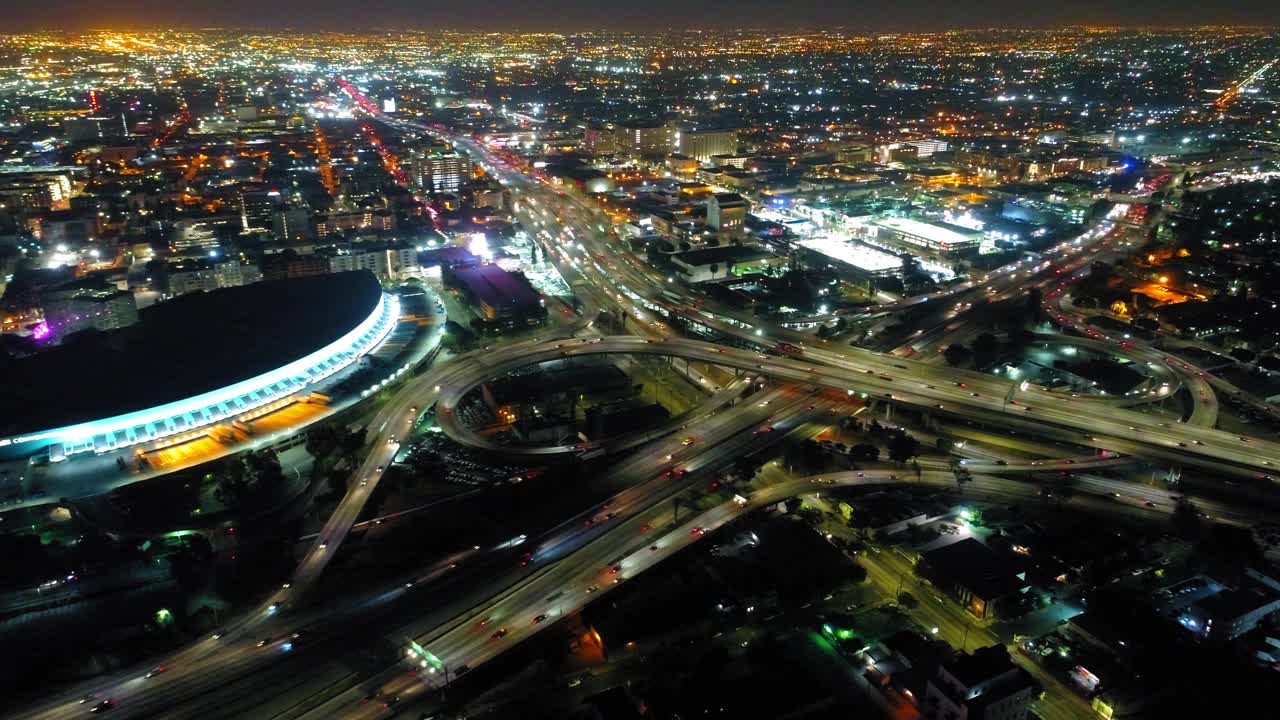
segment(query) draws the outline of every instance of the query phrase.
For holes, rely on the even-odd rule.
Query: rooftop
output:
[[[970,688],[989,681],[1010,671],[1015,668],[1005,647],[1001,645],[993,645],[975,650],[971,654],[962,656],[946,666],[947,671],[965,686]]]
[[[798,245],[854,267],[872,272],[882,272],[902,268],[902,260],[896,255],[853,242],[829,237],[817,237],[799,241]]]
[[[971,243],[978,233],[968,232],[961,232],[939,224],[919,221],[908,218],[885,218],[875,222],[876,224],[894,231],[923,238],[930,242],[945,246]]]
[[[968,538],[924,553],[922,558],[936,574],[964,586],[983,599],[988,601],[1020,591],[1027,583],[1018,578],[1013,568],[986,545],[972,538]]]
[[[460,283],[464,284],[477,300],[494,307],[505,305],[529,305],[536,306],[540,303],[538,295],[523,276],[508,272],[493,263],[466,267],[455,267],[449,273]]]
[[[738,263],[755,261],[770,257],[773,253],[760,247],[746,246],[719,246],[676,253],[671,256],[672,260],[693,267],[709,265],[715,263]]]

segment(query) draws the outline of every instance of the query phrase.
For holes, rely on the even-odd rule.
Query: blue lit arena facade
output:
[[[242,342],[246,369],[259,370],[250,359],[265,357],[274,362],[287,361],[243,379],[191,395],[180,391],[196,387],[203,375],[197,367],[185,375],[176,371],[170,385],[172,401],[44,429],[12,433],[0,439],[0,458],[26,457],[46,450],[54,463],[79,454],[108,452],[127,447],[181,442],[201,436],[219,424],[243,420],[284,405],[309,392],[380,345],[397,324],[400,314],[398,297],[382,292],[376,280],[366,273],[345,273],[335,276],[274,281],[280,287],[264,296],[265,287],[242,293],[253,286],[210,292],[193,311],[221,300],[234,305],[241,301],[263,308],[250,316],[267,318],[257,327],[244,327],[242,319],[230,323],[236,338],[224,337],[225,342]],[[307,323],[309,314],[326,312],[326,304],[315,305],[317,296],[341,310],[342,320],[290,337],[286,317],[297,313],[294,323]],[[139,367],[132,378],[120,378],[121,383],[147,382],[149,373]],[[278,304],[263,305],[263,297],[280,297]],[[208,331],[217,340],[219,327],[216,320]],[[282,334],[285,348],[274,342]],[[236,373],[234,368],[221,373],[221,377]],[[216,358],[220,369],[227,355]]]

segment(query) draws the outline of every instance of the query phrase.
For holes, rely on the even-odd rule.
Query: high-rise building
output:
[[[928,157],[936,153],[946,152],[949,146],[947,141],[933,139],[925,139],[908,141],[902,144],[914,146],[917,150],[917,158],[923,158]]]
[[[676,152],[700,162],[708,162],[714,155],[731,155],[737,151],[738,143],[736,130],[728,129],[706,130],[687,129],[676,132]]]
[[[331,272],[338,272],[358,270],[366,270],[380,277],[399,278],[403,272],[416,270],[419,266],[417,252],[415,248],[385,248],[381,249],[355,249],[338,253],[330,259]]]
[[[417,189],[431,193],[456,192],[471,176],[471,161],[465,156],[443,145],[416,151],[410,155],[405,164],[411,185]]]
[[[320,255],[310,254],[300,254],[288,250],[282,253],[270,254],[263,257],[261,265],[261,276],[267,280],[302,277],[330,273],[330,262],[328,258]]]
[[[242,187],[239,192],[239,200],[242,228],[243,232],[268,231],[272,229],[275,204],[276,199],[280,197],[280,191],[257,187]]]
[[[288,207],[274,211],[272,219],[273,232],[277,239],[287,242],[291,242],[313,238],[314,233],[310,213],[306,207]]]
[[[387,232],[396,228],[396,219],[394,213],[386,210],[365,210],[354,212],[334,213],[318,218],[315,224],[315,236],[322,239],[351,230],[382,232]]]
[[[666,156],[675,150],[676,130],[671,124],[650,125],[646,124],[619,124],[613,131],[621,152],[638,157]]]
[[[613,128],[590,126],[584,131],[583,146],[591,155],[611,155],[619,151],[618,138]]]
[[[0,215],[36,210],[65,210],[70,208],[70,202],[72,186],[68,175],[60,173],[23,173],[0,176]]]
[[[169,237],[169,244],[175,254],[183,256],[204,257],[212,250],[220,246],[219,231],[233,234],[242,227],[243,217],[230,214],[222,214],[179,218],[173,222]]]

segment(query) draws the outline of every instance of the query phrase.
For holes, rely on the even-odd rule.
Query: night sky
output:
[[[1032,0],[979,0],[967,3],[936,0],[855,1],[847,0],[571,0],[487,0],[471,3],[446,0],[119,0],[7,0],[0,4],[2,29],[95,28],[231,27],[266,30],[293,29],[312,30],[397,28],[429,30],[434,28],[564,30],[596,29],[657,30],[689,28],[818,28],[844,26],[851,30],[931,30],[952,27],[1030,27],[1088,23],[1153,25],[1227,23],[1275,24],[1280,21],[1280,7],[1275,0],[1088,0],[1073,2],[1039,2]]]

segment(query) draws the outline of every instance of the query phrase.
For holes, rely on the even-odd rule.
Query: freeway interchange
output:
[[[388,706],[368,699],[396,698],[415,709],[433,708],[438,689],[507,649],[748,512],[822,487],[916,483],[946,487],[956,483],[951,470],[929,466],[910,476],[892,470],[834,473],[760,487],[741,500],[725,499],[680,520],[661,501],[696,487],[703,477],[759,443],[759,427],[769,425],[772,440],[813,435],[840,397],[918,408],[932,415],[1034,434],[1049,440],[1213,469],[1217,473],[1269,478],[1280,463],[1280,444],[1219,431],[1199,402],[1187,422],[1170,422],[1127,408],[1125,403],[1071,396],[988,375],[831,343],[724,309],[705,310],[700,299],[680,298],[676,286],[631,258],[614,252],[592,211],[508,167],[469,137],[448,138],[488,164],[507,185],[522,192],[526,226],[547,222],[549,203],[561,203],[560,230],[543,237],[570,284],[585,291],[589,315],[544,337],[509,343],[462,355],[402,383],[369,424],[370,445],[343,499],[301,559],[289,582],[221,631],[161,660],[165,673],[144,678],[145,668],[108,675],[4,715],[25,718],[79,717],[88,709],[82,698],[113,699],[120,717],[236,717],[357,718],[385,716]],[[529,566],[507,564],[498,548],[477,548],[438,559],[406,580],[321,607],[300,606],[342,544],[421,411],[435,403],[442,428],[460,443],[497,451],[458,421],[452,411],[466,394],[484,382],[533,363],[618,354],[670,357],[733,369],[740,379],[717,390],[708,403],[685,421],[702,440],[689,447],[668,436],[675,424],[607,446],[609,452],[638,448],[608,472],[621,489],[603,511],[594,508],[529,541]],[[279,669],[295,629],[354,622],[383,604],[414,602],[423,605],[386,636],[406,651],[404,659],[356,681],[314,657],[305,667],[315,676],[267,699],[286,671]],[[1030,485],[1000,476],[1043,471],[1057,462],[999,463],[969,463],[976,490],[1010,498],[1025,495]],[[1081,487],[1101,495],[1128,496],[1144,503],[1142,511],[1172,512],[1173,495],[1084,474]],[[597,299],[621,309],[642,335],[574,337],[589,326]],[[673,336],[659,320],[683,316],[735,343],[736,347]],[[1218,517],[1247,524],[1266,513],[1223,505],[1213,509]],[[765,376],[778,383],[747,402],[734,403],[746,383]],[[1015,291],[1017,270],[990,277],[994,292]],[[570,455],[585,448],[559,445],[515,454]],[[1183,368],[1178,376],[1204,399],[1203,378]],[[941,295],[872,308],[880,313],[945,297]],[[353,87],[338,81],[373,116],[405,128],[365,104]],[[1108,458],[1081,462],[1081,471],[1116,463]],[[1146,357],[1177,370],[1164,356]]]
[[[1171,458],[1189,464],[1207,466],[1219,471],[1247,476],[1269,475],[1273,467],[1280,467],[1280,444],[1188,424],[1163,421],[1156,417],[1118,407],[1101,407],[1085,398],[1075,398],[987,375],[867,352],[854,356],[805,350],[803,356],[777,355],[686,339],[653,340],[630,335],[549,342],[519,350],[502,350],[471,366],[470,378],[441,392],[442,412],[447,414],[466,392],[488,379],[529,364],[562,358],[601,354],[630,354],[674,356],[761,374],[777,379],[832,388],[982,422],[1033,430],[1042,427],[1050,434],[1074,433],[1079,444],[1130,454]]]

